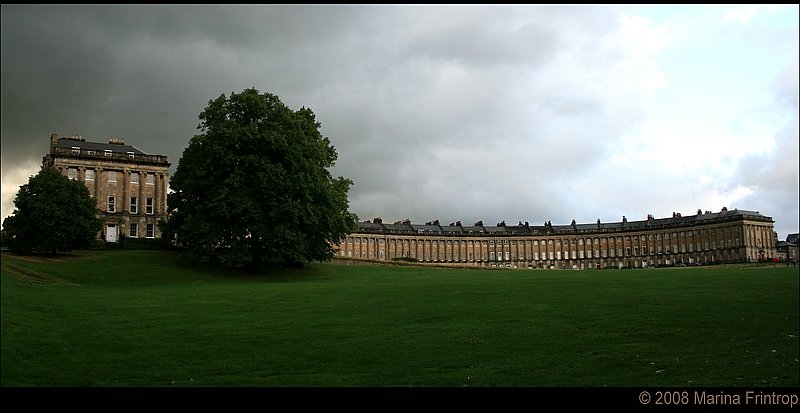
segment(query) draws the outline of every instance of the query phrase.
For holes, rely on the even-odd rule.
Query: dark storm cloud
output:
[[[585,126],[600,126],[592,116],[603,116],[603,98],[562,90],[539,69],[565,53],[589,52],[597,45],[577,35],[562,35],[563,29],[590,25],[600,30],[614,29],[613,9],[446,7],[323,7],[89,6],[4,6],[2,62],[3,174],[8,175],[20,159],[38,160],[46,152],[49,133],[78,134],[95,141],[118,135],[145,151],[168,155],[175,165],[190,137],[196,133],[197,116],[210,99],[252,86],[279,95],[290,107],[311,106],[341,156],[333,172],[355,179],[350,202],[359,215],[429,216],[472,216],[501,221],[506,213],[523,217],[551,210],[555,195],[540,197],[540,181],[525,178],[533,171],[548,173],[564,165],[577,168],[610,141],[620,126],[612,126],[601,140],[580,130]],[[579,121],[578,129],[558,120]]]
[[[371,218],[456,221],[551,221],[564,224],[584,213],[589,223],[608,206],[605,195],[589,203],[575,196],[597,194],[577,185],[578,180],[626,193],[624,179],[610,184],[606,174],[589,181],[594,166],[607,162],[625,136],[635,132],[644,115],[652,78],[659,76],[650,56],[629,45],[632,35],[623,33],[619,7],[457,6],[2,6],[2,140],[3,214],[10,214],[11,185],[20,185],[47,152],[50,133],[79,134],[93,141],[119,136],[146,152],[168,155],[174,168],[190,138],[197,133],[198,117],[210,99],[251,87],[278,95],[290,108],[311,107],[340,156],[332,172],[356,181],[350,192],[351,209],[365,219]]]

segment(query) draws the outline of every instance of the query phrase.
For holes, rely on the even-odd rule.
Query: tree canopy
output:
[[[21,186],[14,200],[15,208],[14,213],[3,221],[4,240],[13,251],[24,253],[41,253],[54,254],[88,246],[92,244],[101,228],[101,222],[96,217],[96,204],[83,182],[70,179],[60,173],[56,168],[45,166],[25,184]]]
[[[348,211],[347,193],[353,181],[342,177],[333,178],[328,169],[334,165],[337,154],[329,139],[321,135],[314,113],[305,107],[295,111],[283,104],[277,96],[251,88],[211,100],[199,116],[201,134],[193,136],[169,182],[173,192],[168,195],[168,220],[162,224],[162,235],[174,240],[196,258],[216,261],[228,265],[259,271],[263,263],[298,263],[329,260],[333,255],[332,245],[337,244],[354,228],[357,217]]]

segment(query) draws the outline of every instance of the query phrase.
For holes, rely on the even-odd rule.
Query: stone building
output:
[[[778,241],[776,246],[779,260],[783,262],[796,263],[800,260],[800,245],[797,244],[800,242],[800,234],[795,233],[793,234],[788,234],[785,241]]]
[[[79,136],[63,137],[53,134],[50,139],[50,153],[43,158],[43,165],[56,167],[63,174],[69,178],[83,181],[97,204],[97,216],[104,221],[99,238],[107,242],[118,242],[121,237],[155,238],[161,236],[157,223],[166,215],[166,200],[169,163],[166,156],[148,154],[134,147],[126,144],[122,138],[112,138],[106,143],[90,142]]]
[[[720,212],[698,211],[697,215],[685,216],[675,212],[671,218],[655,218],[649,214],[646,220],[628,221],[624,216],[620,222],[579,224],[574,221],[568,225],[553,225],[549,221],[539,226],[532,226],[527,222],[512,226],[503,222],[488,227],[480,221],[468,227],[459,222],[442,225],[437,220],[421,225],[406,220],[385,225],[380,218],[358,224],[358,230],[348,236],[335,248],[338,257],[374,261],[401,259],[441,265],[517,268],[578,269],[599,268],[638,268],[652,266],[697,265],[740,262],[766,261],[776,257],[776,242],[772,219],[757,212],[723,208]]]

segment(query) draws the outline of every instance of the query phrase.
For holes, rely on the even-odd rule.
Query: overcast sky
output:
[[[353,179],[349,207],[362,219],[430,221],[494,224],[499,221],[559,224],[645,219],[648,213],[660,217],[726,208],[752,209],[773,218],[780,240],[799,229],[798,141],[798,6],[309,6],[56,6],[2,5],[2,218],[12,214],[14,193],[38,170],[49,147],[50,133],[79,134],[88,140],[104,142],[118,136],[147,153],[167,155],[175,168],[199,122],[198,116],[211,99],[251,87],[277,95],[289,108],[311,108],[340,155],[332,173]]]

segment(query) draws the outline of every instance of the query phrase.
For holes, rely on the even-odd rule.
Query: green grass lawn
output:
[[[140,251],[104,251],[47,259],[2,254],[2,386],[654,386],[799,386],[799,286],[798,267],[752,268],[726,267],[612,271],[472,270],[411,267],[314,264],[299,270],[276,270],[263,275],[232,273],[179,260],[172,252]]]

